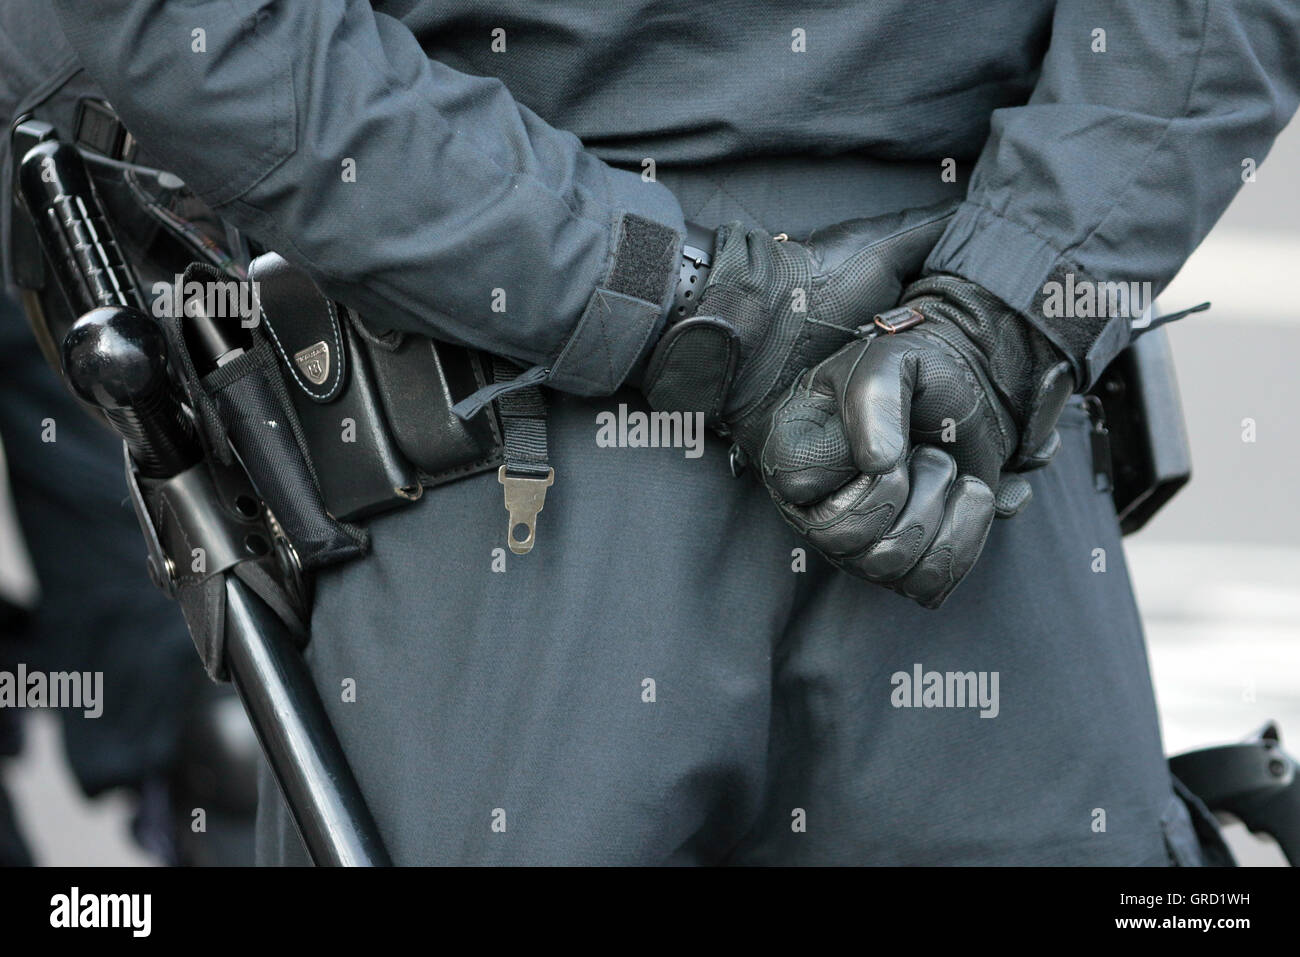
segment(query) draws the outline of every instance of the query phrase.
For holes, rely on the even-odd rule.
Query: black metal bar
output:
[[[317,865],[377,866],[390,865],[388,855],[302,658],[281,623],[242,582],[232,576],[226,580],[226,611],[225,654],[233,681],[311,857]]]
[[[130,266],[123,254],[79,151],[74,145],[51,138],[38,143],[23,156],[14,158],[18,165],[18,193],[75,315],[100,306],[130,306],[138,309],[144,307]]]

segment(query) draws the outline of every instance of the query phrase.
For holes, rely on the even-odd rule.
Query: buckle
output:
[[[503,486],[505,507],[509,514],[507,540],[511,552],[518,555],[528,554],[535,542],[535,527],[536,517],[544,507],[546,491],[554,482],[554,468],[549,468],[546,477],[509,474],[504,463],[498,470],[498,481]],[[515,538],[515,531],[520,525],[527,529],[527,536],[522,539]]]

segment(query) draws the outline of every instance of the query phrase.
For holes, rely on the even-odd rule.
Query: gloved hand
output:
[[[982,287],[958,277],[940,274],[924,278],[908,287],[901,306],[882,315],[879,324],[903,330],[855,341],[800,377],[770,413],[761,456],[762,476],[782,514],[810,543],[841,569],[891,588],[929,608],[938,608],[971,568],[983,546],[994,515],[1012,516],[1026,505],[1032,491],[1020,471],[1046,464],[1060,444],[1054,426],[1075,384],[1070,364],[1032,325]]]
[[[709,427],[734,439],[751,458],[756,456],[766,422],[765,412],[801,371],[829,356],[853,337],[858,326],[871,322],[874,315],[895,305],[905,283],[917,275],[957,205],[947,202],[934,206],[845,222],[817,231],[803,241],[789,241],[733,222],[716,231],[711,271],[699,295],[695,314],[668,327],[653,351],[641,387],[652,407],[661,411],[702,412]]]

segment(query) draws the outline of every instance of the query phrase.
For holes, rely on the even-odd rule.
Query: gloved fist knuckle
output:
[[[857,560],[867,579],[879,583],[891,582],[899,579],[915,566],[932,538],[932,531],[918,522],[883,538]]]

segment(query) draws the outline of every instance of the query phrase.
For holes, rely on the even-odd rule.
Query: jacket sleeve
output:
[[[1212,227],[1294,111],[1300,94],[1300,3],[1291,0],[1060,0],[1037,85],[1026,105],[996,110],[965,201],[926,263],[929,270],[956,273],[989,289],[1035,324],[1075,361],[1077,382],[1085,388],[1129,341],[1128,321],[1120,317],[1091,316],[1087,301],[1063,312],[1052,294],[1071,287],[1066,276],[1094,284],[1149,282],[1152,296],[1160,293]]]
[[[610,167],[585,151],[576,136],[551,127],[514,100],[500,80],[462,74],[428,58],[409,29],[356,0],[53,0],[68,40],[134,135],[222,215],[312,274],[324,290],[382,327],[424,332],[547,368],[549,385],[580,394],[606,394],[616,389],[655,334],[671,299],[684,220],[675,198],[661,185]]]

